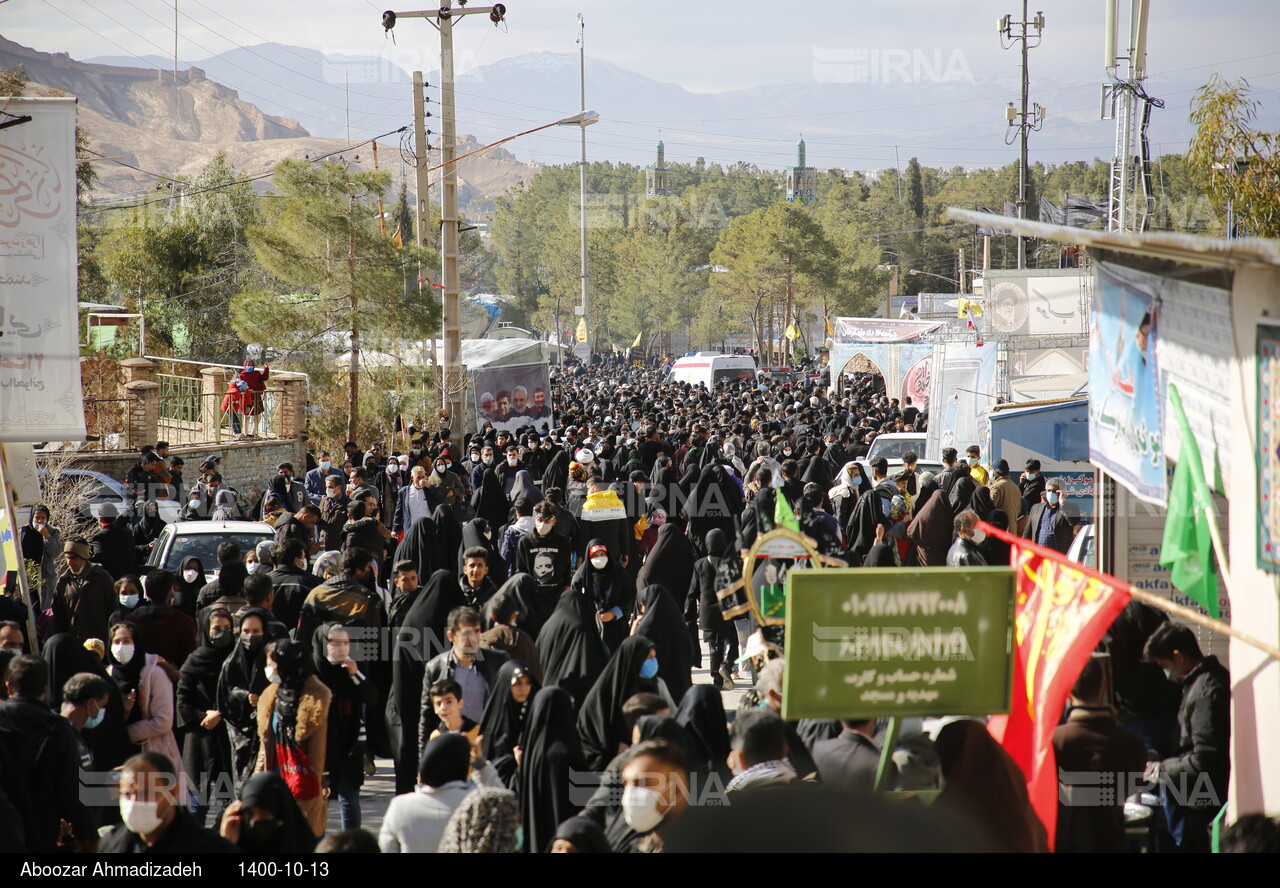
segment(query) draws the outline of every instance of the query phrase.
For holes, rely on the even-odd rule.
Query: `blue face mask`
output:
[[[85,722],[84,727],[86,730],[95,728],[101,724],[105,717],[105,707],[101,707],[96,715],[87,718]]]
[[[1046,494],[1046,502],[1051,505],[1056,505],[1059,500],[1059,494],[1055,491],[1048,491]]]
[[[640,669],[640,676],[645,679],[653,679],[658,673],[658,669],[659,665],[656,656],[645,660]]]

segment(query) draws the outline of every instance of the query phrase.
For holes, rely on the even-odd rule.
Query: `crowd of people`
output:
[[[979,519],[1065,552],[1075,530],[1059,484],[1030,459],[1015,481],[1005,460],[985,466],[978,445],[941,451],[942,471],[923,471],[914,452],[894,466],[865,456],[879,433],[927,427],[928,415],[887,395],[877,377],[852,378],[838,395],[818,374],[787,384],[738,379],[714,391],[666,381],[662,365],[606,360],[560,368],[552,377],[553,430],[412,433],[402,450],[371,444],[309,454],[305,468],[283,463],[255,502],[227,487],[212,456],[186,492],[180,462],[161,445],[145,449],[128,480],[137,500],[131,515],[103,509],[91,538],[52,528],[48,509],[34,508],[20,545],[36,579],[36,638],[20,602],[6,595],[0,628],[0,823],[0,847],[9,850],[610,852],[672,850],[1045,850],[1048,841],[1016,766],[976,719],[908,720],[891,751],[893,766],[878,784],[884,720],[783,721],[782,637],[722,616],[719,593],[741,577],[743,553],[788,510],[822,553],[856,567],[1008,564],[1008,544],[978,528]],[[1056,743],[1072,768],[1206,776],[1213,799],[1226,800],[1229,684],[1225,668],[1161,613],[1134,601],[1111,629],[1107,651],[1080,675]],[[213,565],[190,556],[172,571],[141,566],[162,527],[155,501],[184,490],[183,520],[239,518],[270,523],[274,537],[248,551],[224,541]],[[1059,850],[1123,850],[1126,832],[1120,803],[1064,810],[1056,835]],[[361,786],[380,760],[391,760],[397,790],[375,834],[362,826]],[[1172,844],[1198,850],[1208,838],[1207,809],[1173,805],[1167,817]],[[874,789],[941,790],[931,807],[882,801]],[[113,794],[87,801],[78,788],[107,773]],[[725,712],[723,690],[748,687],[736,712]],[[336,803],[342,829],[327,830],[330,802]],[[692,681],[705,656],[709,685]]]

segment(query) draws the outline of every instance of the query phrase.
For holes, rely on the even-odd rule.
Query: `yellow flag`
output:
[[[825,324],[826,334],[829,338],[834,336],[834,330],[833,326],[829,317],[825,317],[824,320]]]
[[[398,248],[402,248],[403,242],[401,231],[399,227],[398,227],[391,237],[392,243]]]
[[[957,319],[963,319],[967,316],[980,317],[983,313],[981,304],[976,301],[960,297],[957,301]]]
[[[587,329],[585,321],[585,318],[580,318],[576,330],[575,338],[578,343],[585,343],[587,340]]]
[[[643,333],[642,332],[638,332],[633,343],[632,344],[631,348],[639,348],[640,346]]]
[[[784,332],[787,339],[793,341],[801,336],[801,332],[797,325],[793,322],[790,322]]]

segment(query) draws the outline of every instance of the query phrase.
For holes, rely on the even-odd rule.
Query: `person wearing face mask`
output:
[[[604,540],[597,538],[588,543],[585,561],[580,565],[571,582],[571,588],[585,596],[595,606],[597,628],[607,651],[614,652],[627,636],[636,598],[635,581],[614,556]]]
[[[206,612],[200,627],[200,645],[183,663],[177,684],[176,701],[179,724],[184,730],[182,763],[188,779],[194,788],[191,810],[198,825],[203,826],[212,800],[215,810],[215,822],[233,789],[229,735],[217,702],[218,681],[224,664],[236,647],[232,615],[226,608],[218,607]]]
[[[238,790],[252,773],[258,750],[256,706],[260,695],[268,683],[265,668],[265,647],[269,639],[266,633],[271,614],[259,609],[251,609],[241,616],[238,636],[230,654],[222,664],[217,687],[217,708],[226,724],[231,748],[231,773]]]
[[[456,472],[452,471],[453,457],[452,450],[444,449],[438,457],[434,460],[433,469],[428,478],[428,482],[436,495],[438,502],[450,507],[456,507],[465,501],[466,494],[463,482]]]
[[[37,567],[39,574],[38,589],[31,590],[38,595],[40,610],[48,610],[51,606],[57,579],[57,560],[62,551],[61,532],[50,524],[50,509],[43,504],[33,507],[29,521],[21,530],[20,539],[22,557],[29,567]]]
[[[415,523],[422,518],[428,518],[441,503],[437,490],[432,487],[427,470],[420,466],[414,466],[410,472],[410,483],[400,490],[397,497],[391,530],[403,540]]]
[[[469,484],[470,488],[473,492],[479,489],[482,481],[484,470],[489,469],[496,469],[497,465],[496,451],[492,444],[486,442],[479,447],[479,456],[473,463],[470,471]]]
[[[58,579],[55,589],[49,635],[69,631],[80,643],[90,638],[103,638],[107,637],[109,617],[118,605],[111,576],[100,566],[89,562],[90,546],[82,540],[69,540],[62,546],[67,570]]]
[[[129,739],[146,751],[159,753],[174,761],[181,761],[181,754],[174,735],[174,686],[169,673],[174,668],[141,646],[134,627],[130,623],[122,622],[111,629],[107,658],[108,672],[121,692]],[[176,788],[180,801],[185,804],[187,796],[185,780]]]
[[[362,655],[360,643],[353,645],[348,629],[336,623],[326,623],[317,628],[311,646],[312,663],[316,676],[331,692],[326,744],[324,781],[329,790],[329,797],[338,799],[343,829],[358,829],[362,825],[359,792],[364,780],[365,745],[360,740],[366,711],[377,711],[372,708],[377,698],[376,689],[354,657]]]
[[[989,481],[989,474],[986,468],[981,465],[981,448],[977,445],[970,445],[966,451],[966,456],[969,474],[978,486],[986,486]]]
[[[310,502],[319,507],[321,499],[326,495],[326,482],[329,477],[333,477],[345,484],[345,477],[340,469],[334,465],[330,451],[321,451],[316,468],[310,470],[305,474],[304,487]]]
[[[552,502],[544,500],[534,507],[534,533],[521,536],[516,545],[515,571],[531,575],[537,583],[535,597],[538,625],[546,621],[554,610],[562,593],[570,584],[572,577],[572,546],[568,538],[557,531],[558,510]]]
[[[108,619],[108,626],[113,627],[134,613],[139,607],[142,601],[140,578],[135,575],[128,575],[117,580],[113,586],[118,606]]]
[[[229,805],[220,821],[219,832],[223,838],[233,843],[243,852],[253,854],[309,854],[316,848],[317,837],[290,793],[287,785],[278,773],[264,772],[255,775],[247,781],[238,798]]]
[[[954,527],[957,537],[947,554],[946,567],[987,566],[978,546],[985,540],[985,533],[976,527],[978,516],[970,510],[966,509],[954,518]]]
[[[656,693],[665,699],[669,710],[676,709],[658,675],[659,663],[655,646],[647,637],[629,636],[621,643],[583,700],[578,716],[577,725],[588,767],[597,771],[604,771],[612,759],[630,745],[632,733],[623,714],[623,704],[638,692]]]
[[[110,697],[110,687],[107,680],[93,673],[86,672],[74,675],[63,687],[60,713],[74,729],[80,753],[81,780],[96,768],[92,752],[82,735],[100,726],[105,718]]]
[[[165,854],[193,854],[234,852],[236,846],[212,832],[202,828],[188,812],[179,796],[183,782],[173,760],[160,753],[144,752],[126,761],[120,773],[119,781],[121,825],[116,826],[101,842],[99,850],[104,853]]]
[[[689,805],[689,776],[685,753],[678,744],[665,740],[647,740],[633,747],[622,771],[623,791],[620,810],[605,830],[615,853],[633,852],[656,853],[663,850],[666,837],[671,835]]]
[[[254,773],[275,771],[286,777],[290,793],[316,836],[324,833],[327,820],[327,799],[322,786],[322,778],[325,773],[329,712],[332,693],[315,675],[308,646],[298,641],[284,639],[267,644],[265,670],[269,683],[260,696],[257,705],[259,747]]]
[[[1064,554],[1068,551],[1074,536],[1074,528],[1070,520],[1063,511],[1063,493],[1061,483],[1057,478],[1047,479],[1042,502],[1035,505],[1030,509],[1022,536],[1032,540],[1038,544]]]

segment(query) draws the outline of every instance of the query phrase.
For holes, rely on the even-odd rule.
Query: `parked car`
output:
[[[147,561],[147,568],[161,568],[178,571],[187,558],[196,557],[200,560],[209,579],[215,577],[219,571],[217,551],[220,544],[227,541],[236,542],[243,554],[263,541],[275,539],[273,529],[265,523],[249,521],[183,521],[168,525],[156,540]]]
[[[873,440],[866,458],[868,461],[882,456],[889,460],[900,460],[906,452],[913,451],[922,459],[926,456],[925,449],[926,434],[922,432],[906,432],[902,433],[887,433],[879,435]]]
[[[1090,524],[1079,527],[1067,553],[1067,558],[1091,568],[1097,569],[1097,553],[1095,531],[1095,525]]]
[[[108,503],[113,504],[121,515],[129,512],[133,506],[133,499],[129,494],[124,483],[98,471],[70,468],[61,468],[58,473],[58,478],[67,480],[78,488],[79,504],[77,510],[86,526],[95,523],[102,506]],[[167,525],[177,521],[183,504],[174,500],[157,500],[160,517]],[[29,522],[33,505],[28,504],[17,508],[19,521],[24,524]],[[38,470],[42,485],[46,482],[48,470],[42,467]],[[67,536],[65,528],[63,535]]]

